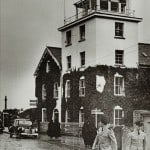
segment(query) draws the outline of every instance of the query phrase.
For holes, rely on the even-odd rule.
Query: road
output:
[[[9,137],[9,134],[3,133],[4,134],[0,134],[0,150],[80,150],[80,148],[76,148],[71,146],[62,144],[61,141],[50,141],[44,140],[46,141],[39,139],[41,138],[35,139],[19,139],[14,137],[12,138]]]

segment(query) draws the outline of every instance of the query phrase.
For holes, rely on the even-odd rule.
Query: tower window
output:
[[[115,36],[122,37],[123,37],[123,30],[124,24],[123,23],[115,22]]]
[[[71,69],[71,56],[67,56],[67,69]]]
[[[81,67],[84,66],[85,66],[85,52],[80,52],[80,55]]]
[[[72,30],[66,32],[66,46],[68,46],[72,44],[71,41],[71,31]]]
[[[123,65],[124,51],[122,50],[115,50],[115,64],[118,65]]]
[[[85,40],[85,25],[81,25],[83,26],[80,26],[79,31],[80,29],[80,41]]]
[[[118,12],[119,8],[119,3],[117,2],[111,2],[111,11]]]
[[[108,0],[100,0],[100,8],[103,10],[108,10]]]

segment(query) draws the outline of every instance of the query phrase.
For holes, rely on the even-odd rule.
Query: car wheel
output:
[[[10,133],[10,137],[11,139],[13,135]]]
[[[36,135],[32,137],[35,139],[38,137]]]

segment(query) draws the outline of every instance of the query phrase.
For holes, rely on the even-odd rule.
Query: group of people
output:
[[[117,141],[112,127],[111,128],[109,122],[108,117],[107,117],[103,115],[100,120],[99,125],[98,123],[99,128],[97,131],[92,121],[88,119],[84,124],[82,130],[82,134],[84,141],[85,147],[91,148],[94,150],[97,148],[97,150],[116,150],[118,149],[117,145]],[[147,150],[147,146],[146,135],[143,131],[142,129],[143,123],[140,121],[136,121],[134,130],[128,134],[128,137],[126,141],[126,150]]]
[[[47,135],[52,139],[53,137],[57,139],[58,138],[61,136],[61,130],[59,121],[56,119],[55,119],[54,123],[53,120],[50,121],[48,125]]]

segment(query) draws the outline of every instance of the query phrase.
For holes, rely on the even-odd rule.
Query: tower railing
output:
[[[77,15],[74,15],[65,19],[64,18],[64,23],[65,25],[71,23],[87,16],[95,12],[100,13],[104,13],[109,15],[109,14],[113,15],[117,15],[129,17],[135,17],[135,12],[134,10],[126,9],[125,10],[121,12],[117,11],[106,10],[98,9],[92,10],[94,9],[89,9],[87,10],[83,9],[83,10],[77,13],[75,14]]]

